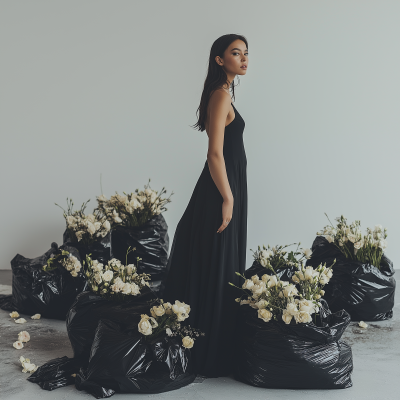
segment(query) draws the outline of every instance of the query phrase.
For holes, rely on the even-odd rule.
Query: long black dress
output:
[[[162,284],[161,291],[164,301],[183,301],[191,306],[188,324],[205,332],[205,336],[196,340],[192,352],[196,373],[209,377],[227,376],[232,372],[233,349],[232,344],[235,331],[235,311],[239,305],[233,300],[239,296],[239,290],[230,286],[228,281],[240,286],[240,279],[234,272],[244,273],[246,260],[247,220],[247,188],[246,167],[247,163],[243,140],[244,121],[234,106],[235,119],[225,127],[223,151],[228,179],[234,198],[233,216],[231,221],[222,233],[216,233],[222,222],[222,207],[223,199],[211,176],[207,161],[199,178],[187,207],[177,226],[166,270],[166,277]]]

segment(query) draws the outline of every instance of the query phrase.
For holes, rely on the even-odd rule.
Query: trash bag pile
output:
[[[349,259],[345,257],[337,247],[322,236],[317,236],[312,246],[312,257],[307,261],[307,265],[315,266],[325,262],[329,265],[336,258],[336,262],[333,267],[333,276],[329,284],[326,286],[324,298],[327,302],[331,311],[336,312],[344,309],[349,313],[353,321],[373,321],[390,319],[393,315],[395,287],[394,271],[393,264],[386,256],[382,257],[380,268],[376,266]]]
[[[141,294],[124,301],[111,301],[89,292],[84,292],[79,295],[69,311],[67,318],[67,330],[74,354],[74,358],[63,357],[52,360],[42,366],[27,379],[38,384],[45,390],[52,390],[75,383],[77,389],[86,391],[97,398],[107,398],[116,393],[160,393],[180,388],[192,382],[196,378],[192,368],[190,350],[182,348],[180,338],[168,337],[165,333],[147,343],[145,336],[138,332],[138,324],[142,314],[146,313],[156,298],[152,290],[144,287]]]
[[[239,336],[236,348],[237,356],[236,369],[234,375],[235,379],[254,386],[268,388],[301,389],[342,389],[352,386],[351,375],[353,369],[352,352],[349,345],[340,340],[343,333],[350,322],[350,317],[346,310],[331,314],[325,302],[321,300],[322,306],[315,322],[304,324],[286,324],[282,321],[271,320],[267,323],[257,317],[257,311],[248,307],[239,307]]]
[[[73,247],[66,245],[58,247],[57,243],[53,242],[50,249],[41,256],[33,259],[26,258],[19,254],[16,255],[11,262],[12,272],[12,295],[1,298],[1,309],[12,311],[17,311],[24,314],[32,315],[37,313],[44,317],[64,320],[77,295],[83,291],[85,287],[86,280],[82,272],[79,272],[78,276],[74,277],[64,268],[57,268],[49,272],[44,271],[43,267],[47,262],[50,257],[60,249],[68,251],[80,261],[80,256],[77,250]]]
[[[128,263],[136,263],[137,256],[142,259],[138,264],[138,273],[145,273],[151,275],[151,288],[156,292],[158,292],[166,270],[166,266],[168,258],[169,239],[168,232],[168,227],[162,213],[147,221],[144,225],[137,227],[117,226],[112,230],[111,237],[111,247],[112,257],[121,260],[125,260],[125,256],[129,247],[136,249],[128,255]]]

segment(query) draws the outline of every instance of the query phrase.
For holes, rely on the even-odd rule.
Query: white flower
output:
[[[111,226],[109,221],[107,220],[103,223],[103,227],[106,231],[107,233],[111,228]]]
[[[262,279],[263,282],[267,283],[270,278],[271,277],[267,274],[264,274],[261,279]]]
[[[326,235],[326,238],[329,243],[332,243],[334,241],[334,237],[330,235]]]
[[[34,364],[32,362],[31,364],[29,359],[25,359],[22,355],[20,358],[21,365],[22,363],[23,368],[22,372],[25,373],[29,372],[30,373],[34,372],[39,368]]]
[[[129,284],[131,285],[131,293],[132,295],[136,295],[140,294],[140,291],[139,286],[134,283]]]
[[[323,274],[321,274],[319,281],[320,284],[324,285],[328,283],[329,281],[329,279],[327,275]]]
[[[316,271],[314,271],[313,267],[309,266],[307,267],[306,267],[304,272],[305,280],[312,282]]]
[[[242,286],[243,289],[247,289],[249,290],[254,286],[254,282],[252,280],[248,279],[246,279]]]
[[[129,283],[125,283],[122,289],[122,294],[123,294],[127,295],[131,293],[132,289],[131,285]]]
[[[300,280],[297,275],[293,275],[292,280],[296,283],[300,283]]]
[[[241,300],[240,303],[240,305],[243,305],[250,304],[250,300]]]
[[[74,217],[72,216],[67,216],[66,219],[67,223],[69,226],[74,225],[76,221]]]
[[[273,277],[272,275],[268,281],[268,287],[273,287],[277,285],[278,281],[277,277],[274,274]]]
[[[292,284],[288,284],[290,285],[285,286],[283,290],[283,293],[286,298],[296,295],[298,292],[296,286]]]
[[[283,311],[287,311],[286,312],[293,316],[297,314],[299,310],[298,309],[296,304],[294,303],[288,303],[286,307],[286,310]]]
[[[176,300],[174,305],[172,305],[172,308],[173,312],[177,315],[177,320],[179,321],[183,321],[187,318],[188,318],[190,310],[190,306],[184,303],[177,300]]]
[[[262,293],[266,291],[266,286],[265,282],[261,281],[257,284],[252,286],[251,291],[252,289],[253,294],[257,295],[261,295]]]
[[[363,242],[362,240],[354,243],[354,248],[358,250],[363,247]]]
[[[291,321],[293,317],[292,313],[291,315],[287,310],[284,310],[282,316],[282,320],[286,323],[284,324],[289,324]]]
[[[105,197],[102,193],[100,196],[97,196],[97,200],[101,202],[103,202],[107,201],[106,195]]]
[[[107,271],[105,271],[101,276],[104,281],[108,282],[112,280],[113,276],[113,272],[109,270]],[[99,281],[98,283],[100,283]]]
[[[302,249],[303,251],[304,256],[308,259],[311,258],[312,253],[311,249],[307,248],[308,249]]]
[[[18,318],[20,316],[18,312],[16,311],[14,311],[9,314],[11,318]]]
[[[255,306],[259,309],[265,308],[268,304],[268,301],[267,301],[263,299],[259,300],[259,301],[255,303]]]
[[[87,223],[88,232],[92,235],[96,232],[96,228],[95,228],[94,224],[89,221]]]
[[[194,340],[188,336],[186,336],[182,339],[182,343],[183,347],[188,348],[192,348],[194,344]]]
[[[28,342],[30,339],[30,334],[26,331],[21,331],[20,333],[19,331],[18,337],[18,341],[24,342]]]
[[[380,239],[378,247],[382,249],[383,250],[385,250],[387,246],[387,241],[384,239]]]
[[[270,258],[273,254],[274,253],[270,250],[263,250],[261,253],[261,257],[265,259],[266,259]]]
[[[314,306],[313,302],[309,300],[304,299],[299,301],[297,305],[300,312],[307,312],[308,314],[312,314],[314,311]]]
[[[138,331],[144,335],[148,335],[152,334],[152,326],[150,321],[150,317],[149,317],[146,315],[142,315],[142,318],[138,324]]]
[[[364,321],[360,321],[358,325],[362,328],[366,329],[368,327],[368,323],[367,325]]]
[[[296,323],[307,323],[312,322],[312,318],[310,314],[308,312],[304,311],[300,311],[293,317],[295,317]]]
[[[153,306],[152,309],[154,312],[156,316],[161,316],[165,314],[165,310],[163,306],[161,305],[159,306]]]
[[[272,317],[272,313],[269,310],[265,309],[259,309],[258,312],[258,318],[262,319],[264,322],[268,322],[270,321]]]
[[[81,241],[84,233],[83,231],[79,231],[75,232],[75,234],[77,238],[78,242]]]
[[[22,342],[23,341],[17,340],[19,341],[15,341],[13,344],[13,347],[17,349],[22,349],[24,346]]]
[[[134,271],[135,273],[136,269],[136,267],[132,264],[130,264],[126,266],[126,271],[128,275],[132,275]]]
[[[20,324],[28,322],[23,318],[18,318],[20,319],[15,320],[15,324],[16,323]]]
[[[98,283],[96,284],[101,284],[102,282],[102,274],[100,273],[95,273],[94,276],[94,280]]]
[[[251,279],[255,285],[256,284],[260,281],[260,280],[258,276],[257,275],[253,275],[251,278]]]
[[[40,319],[41,318],[41,314],[36,314],[32,316],[31,315],[31,319]]]
[[[172,334],[172,332],[170,328],[168,326],[166,329],[166,334],[169,336],[173,335]]]

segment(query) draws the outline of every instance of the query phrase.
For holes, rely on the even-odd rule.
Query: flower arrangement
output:
[[[58,249],[47,261],[46,265],[42,266],[44,271],[49,272],[55,269],[60,265],[70,272],[73,277],[77,277],[81,270],[82,266],[80,262],[76,257],[72,255],[67,251],[62,249]]]
[[[144,314],[141,315],[141,319],[138,325],[138,330],[148,339],[152,339],[165,332],[169,336],[176,336],[180,335],[182,338],[182,346],[185,348],[192,348],[194,344],[195,339],[205,334],[196,329],[189,326],[183,326],[179,323],[188,318],[190,310],[190,306],[181,301],[176,300],[174,304],[158,299],[159,305],[151,307],[150,312],[151,316]]]
[[[86,260],[84,263],[85,274],[91,291],[111,300],[125,300],[129,296],[134,296],[138,295],[144,286],[149,286],[150,275],[145,273],[137,274],[137,267],[133,264],[129,264],[123,265],[120,260],[114,258],[110,260],[104,265],[96,260],[92,260],[90,255],[86,255]],[[135,249],[128,248],[127,254]],[[139,263],[140,259],[138,256],[137,260]]]
[[[322,287],[327,284],[332,276],[332,265],[328,268],[321,264],[316,269],[304,266],[304,261],[311,255],[308,248],[300,252],[296,251],[288,253],[284,249],[289,246],[277,246],[272,249],[268,246],[255,252],[255,257],[265,264],[265,269],[273,271],[271,275],[265,274],[260,278],[257,274],[248,279],[243,274],[236,273],[246,280],[240,288],[231,283],[230,284],[242,290],[244,294],[235,300],[242,305],[247,304],[252,308],[257,309],[258,317],[267,323],[272,319],[277,321],[281,320],[289,325],[293,320],[297,323],[307,323],[312,322],[312,314],[317,313],[321,305],[319,300],[325,293]],[[291,278],[292,282],[281,280],[276,273],[276,269],[286,265],[296,266],[296,271]]]
[[[264,267],[269,268],[273,268],[273,270],[277,271],[282,268],[297,267],[303,263],[304,259],[308,259],[311,257],[312,251],[307,248],[305,249],[299,248],[301,243],[298,243],[295,251],[288,252],[285,249],[293,245],[278,246],[270,247],[270,245],[260,247],[259,245],[257,251],[253,252],[253,257],[258,263]]]
[[[105,216],[101,215],[96,209],[92,214],[85,215],[85,211],[87,204],[90,200],[82,204],[81,209],[77,211],[73,211],[73,201],[67,198],[67,211],[57,204],[64,212],[63,214],[66,221],[67,228],[71,241],[76,242],[81,242],[88,245],[106,236],[111,228],[110,223]]]
[[[142,225],[155,216],[167,210],[165,205],[171,201],[170,198],[173,193],[167,198],[162,197],[166,192],[164,187],[159,193],[150,188],[149,182],[142,191],[137,190],[133,193],[128,194],[123,191],[124,195],[116,194],[107,199],[103,194],[97,197],[98,205],[96,209],[102,215],[106,218],[113,227],[119,225],[130,227],[136,227]]]
[[[359,261],[363,263],[368,263],[380,268],[381,261],[383,253],[387,246],[387,229],[383,229],[382,225],[376,225],[374,229],[366,228],[366,234],[362,236],[361,227],[361,223],[357,220],[349,225],[346,218],[343,216],[336,218],[337,224],[335,227],[325,213],[331,225],[325,226],[321,232],[317,232],[317,235],[325,236],[329,243],[333,243],[344,255],[347,258]]]

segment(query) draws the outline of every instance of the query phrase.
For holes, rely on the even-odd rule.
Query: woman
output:
[[[233,341],[235,330],[235,289],[229,285],[229,281],[239,286],[239,278],[235,273],[245,271],[247,226],[247,199],[246,158],[242,135],[245,124],[243,119],[231,102],[230,88],[234,97],[234,79],[236,75],[245,75],[248,63],[247,41],[242,35],[230,34],[218,38],[211,47],[208,71],[198,111],[198,121],[194,126],[201,131],[206,130],[209,140],[207,159],[184,214],[177,226],[167,266],[167,272],[161,290],[164,301],[180,300],[190,305],[191,309],[188,320],[190,325],[203,331],[206,335],[197,340],[192,350],[195,369],[198,374],[208,377],[226,376],[232,372],[233,357]]]

